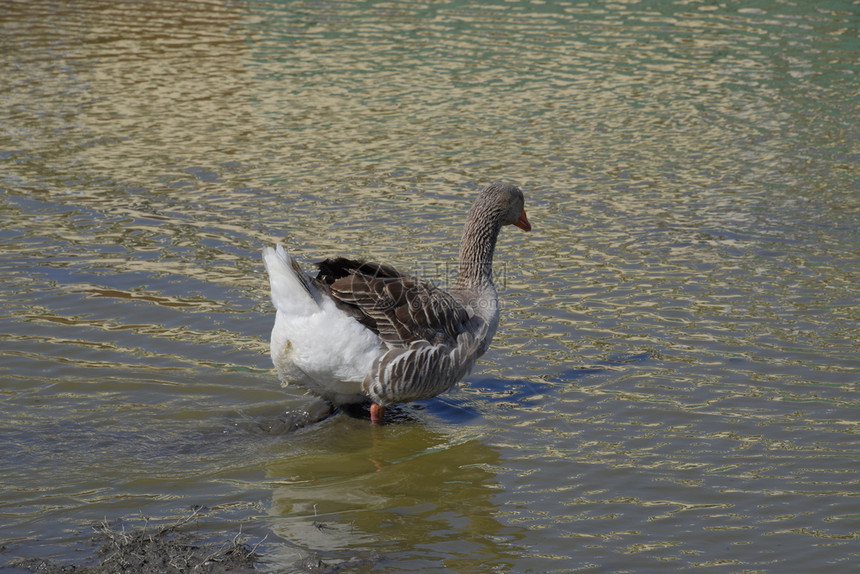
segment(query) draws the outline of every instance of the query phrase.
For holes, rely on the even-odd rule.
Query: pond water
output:
[[[256,543],[270,571],[298,572],[307,557],[350,572],[645,572],[650,571],[853,572],[860,557],[860,363],[858,359],[859,17],[855,2],[724,1],[413,2],[0,2],[0,271],[0,568],[31,556],[68,564],[89,560],[92,525],[101,521],[173,520],[200,506],[199,531]],[[522,186],[533,232],[505,228],[495,256],[502,318],[496,341],[471,375],[449,395],[399,408],[398,421],[380,428],[342,413],[296,431],[287,416],[315,406],[299,388],[280,388],[267,353],[273,315],[260,250],[281,241],[305,264],[336,254],[379,260],[444,283],[449,278],[465,213],[480,187],[497,179]]]

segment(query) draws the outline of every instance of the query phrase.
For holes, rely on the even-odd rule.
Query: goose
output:
[[[306,273],[283,246],[265,247],[262,253],[276,313],[270,341],[271,360],[284,387],[294,382],[336,406],[370,402],[371,423],[382,425],[386,406],[431,398],[449,390],[471,371],[477,359],[486,352],[499,324],[498,300],[491,269],[500,227],[511,224],[530,232],[522,191],[513,184],[497,182],[484,187],[469,210],[459,248],[459,270],[455,283],[447,290],[383,264],[339,257],[318,262],[316,276]]]

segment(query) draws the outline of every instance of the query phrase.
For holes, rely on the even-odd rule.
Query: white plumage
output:
[[[293,381],[337,404],[361,402],[367,398],[360,387],[375,360],[385,352],[377,335],[335,305],[334,300],[300,275],[295,262],[282,246],[264,248],[263,257],[270,280],[272,301],[277,311],[270,343],[271,356],[280,379],[285,382]]]

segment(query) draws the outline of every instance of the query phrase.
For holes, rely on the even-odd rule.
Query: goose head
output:
[[[502,225],[514,225],[525,231],[530,231],[531,227],[524,208],[524,198],[522,190],[511,183],[497,182],[486,187],[475,201],[475,211],[487,211],[496,214]]]

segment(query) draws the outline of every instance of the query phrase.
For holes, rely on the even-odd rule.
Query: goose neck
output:
[[[492,277],[492,266],[495,246],[501,225],[497,218],[479,210],[473,209],[465,227],[463,236],[460,243],[459,266],[457,285],[462,288],[475,288],[493,284]]]

